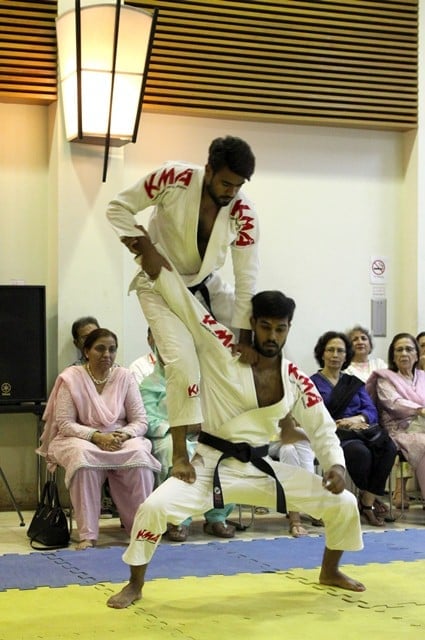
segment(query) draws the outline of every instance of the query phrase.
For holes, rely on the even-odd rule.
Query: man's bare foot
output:
[[[95,540],[82,540],[76,545],[75,549],[78,550],[83,550],[94,547],[96,542]]]
[[[110,597],[107,602],[107,606],[112,608],[121,609],[125,608],[129,606],[133,603],[141,599],[141,587],[139,587],[130,582],[120,591],[120,592]]]
[[[340,588],[357,592],[362,592],[366,590],[366,587],[361,583],[347,576],[338,570],[335,573],[326,575],[326,573],[322,571],[319,577],[320,584],[338,587]]]

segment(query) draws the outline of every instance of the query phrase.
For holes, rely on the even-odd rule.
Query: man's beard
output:
[[[273,342],[267,343],[263,346],[260,345],[255,335],[254,336],[254,345],[256,350],[264,357],[271,358],[275,357],[280,354],[282,350],[284,345],[279,346],[279,345]]]
[[[215,193],[211,185],[206,185],[206,188],[207,192],[215,204],[220,207],[226,206],[231,202],[232,198],[226,197],[219,198]]]

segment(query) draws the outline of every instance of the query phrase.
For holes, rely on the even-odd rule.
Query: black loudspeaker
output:
[[[46,330],[45,287],[28,285],[0,285],[0,405],[17,404],[28,402],[42,402],[46,400]]]

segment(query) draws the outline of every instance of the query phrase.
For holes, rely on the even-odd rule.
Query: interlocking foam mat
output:
[[[12,590],[0,594],[0,640],[79,640],[99,638],[103,640],[240,640],[279,640],[286,637],[296,640],[325,640],[342,637],[346,640],[358,640],[363,637],[378,640],[418,640],[424,637],[425,629],[424,560],[411,563],[398,562],[381,565],[345,566],[346,572],[366,583],[368,590],[362,593],[354,593],[317,585],[317,570],[300,570],[267,574],[240,574],[233,576],[184,577],[178,580],[157,579],[146,583],[143,600],[124,610],[109,609],[104,603],[119,587],[110,583],[87,586],[74,585],[60,589]]]
[[[322,536],[310,536],[296,539],[287,537],[239,541],[233,540],[203,544],[193,544],[187,543],[178,545],[164,544],[160,545],[149,568],[149,579],[162,578],[174,579],[186,576],[204,577],[210,575],[233,575],[239,573],[257,573],[272,572],[294,568],[314,568],[320,565],[325,541]],[[83,551],[65,550],[53,552],[37,552],[26,555],[10,554],[0,556],[0,591],[13,588],[30,589],[42,586],[59,587],[74,584],[87,585],[106,581],[116,583],[125,581],[128,576],[128,567],[121,560],[123,547],[96,548]],[[425,529],[408,529],[395,531],[369,532],[364,534],[364,549],[360,552],[346,552],[343,557],[344,564],[389,563],[397,560],[409,562],[425,558]]]
[[[106,606],[106,599],[120,589],[127,579],[128,569],[121,561],[122,548],[91,549],[83,552],[69,551],[31,553],[27,555],[9,554],[0,557],[0,640],[80,640],[101,638],[105,640],[236,640],[279,640],[286,636],[292,640],[325,640],[343,635],[344,640],[358,640],[364,636],[376,640],[418,640],[425,637],[425,529],[364,533],[365,551],[344,554],[342,570],[367,585],[366,592],[356,593],[319,585],[318,577],[324,541],[322,536],[294,539],[285,537],[268,540],[214,542],[206,544],[160,545],[149,570],[142,600],[125,610],[113,610]]]

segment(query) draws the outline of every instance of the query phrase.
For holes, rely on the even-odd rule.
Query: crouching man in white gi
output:
[[[155,490],[140,507],[136,515],[129,545],[122,558],[130,567],[130,581],[122,590],[108,600],[108,607],[123,608],[140,599],[146,570],[168,521],[176,525],[191,515],[200,515],[209,509],[230,502],[264,506],[283,512],[288,510],[304,512],[324,521],[326,544],[319,579],[320,583],[354,591],[365,591],[365,586],[339,571],[339,562],[344,550],[359,550],[363,547],[359,515],[354,495],[345,490],[344,456],[335,432],[335,425],[313,383],[296,365],[282,357],[281,352],[286,341],[295,307],[295,302],[278,291],[264,291],[253,296],[251,322],[258,359],[255,365],[242,364],[237,356],[232,356],[233,334],[213,318],[187,290],[177,272],[163,269],[155,282],[146,278],[146,288],[155,290],[191,331],[197,348],[201,371],[201,394],[204,423],[195,455],[190,463],[187,457],[184,426],[172,428],[174,452],[173,475]],[[274,461],[267,456],[268,443],[274,435],[278,424],[289,412],[304,428],[324,472],[323,478],[301,468]]]

